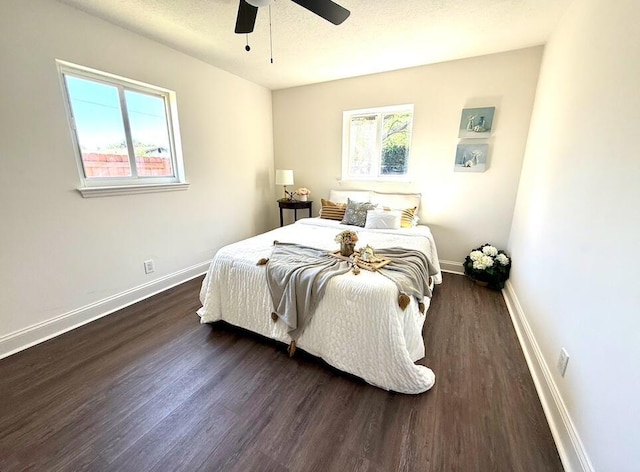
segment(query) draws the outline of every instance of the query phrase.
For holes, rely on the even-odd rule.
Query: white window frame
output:
[[[173,91],[83,66],[60,60],[56,60],[64,98],[65,109],[67,114],[80,180],[80,187],[78,191],[85,197],[156,192],[163,191],[186,190],[190,184],[186,183],[178,122],[176,95]],[[116,87],[118,91],[131,170],[132,175],[127,177],[91,178],[86,177],[79,140],[77,134],[73,112],[65,78],[67,76],[82,78]],[[126,90],[152,95],[163,99],[165,107],[173,176],[151,177],[141,177],[137,175],[135,156],[126,103],[124,96]]]
[[[411,171],[409,166],[412,143],[412,132],[414,116],[414,104],[403,104],[399,105],[343,111],[343,118],[342,160],[342,181],[359,181],[404,182],[410,181],[409,172]],[[397,113],[399,112],[407,112],[411,113],[411,124],[408,131],[409,135],[408,140],[409,146],[406,164],[406,173],[399,175],[385,175],[380,173],[381,148],[382,144],[381,140],[383,123],[382,115],[389,113]],[[372,114],[380,115],[378,122],[378,127],[376,141],[377,150],[376,155],[377,160],[373,163],[373,167],[377,170],[377,174],[365,176],[361,175],[349,175],[350,146],[350,126],[352,118],[363,115],[374,115]]]

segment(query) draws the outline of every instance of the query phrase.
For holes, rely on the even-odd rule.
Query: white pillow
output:
[[[396,210],[403,210],[409,208],[417,208],[416,213],[417,214],[419,210],[421,201],[421,194],[419,193],[410,194],[392,193],[384,194],[386,193],[372,192],[371,201],[372,203]]]
[[[329,200],[335,203],[348,203],[348,199],[350,199],[359,202],[370,202],[372,192],[365,190],[330,190]]]
[[[365,229],[400,229],[401,223],[401,211],[390,211],[368,210],[365,225]]]

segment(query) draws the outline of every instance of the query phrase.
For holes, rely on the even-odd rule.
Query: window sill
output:
[[[88,198],[110,196],[126,195],[161,192],[175,191],[188,190],[190,183],[166,183],[164,184],[136,185],[120,186],[92,187],[87,187],[76,189],[84,198]]]
[[[400,178],[350,178],[336,179],[341,186],[344,183],[357,183],[361,182],[378,183],[395,183],[410,184],[414,182],[408,177],[404,177]]]

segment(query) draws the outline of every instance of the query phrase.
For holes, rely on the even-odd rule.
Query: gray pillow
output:
[[[358,202],[348,199],[348,201],[344,216],[341,222],[343,224],[353,225],[357,226],[364,227],[366,222],[367,212],[368,210],[372,210],[376,207],[374,204],[367,202]]]

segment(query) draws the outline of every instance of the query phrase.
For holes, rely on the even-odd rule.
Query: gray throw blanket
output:
[[[351,263],[331,256],[324,250],[291,243],[281,243],[276,241],[270,259],[258,263],[266,263],[266,276],[275,314],[287,324],[288,332],[294,342],[300,336],[312,317],[326,289],[327,284],[332,277],[346,273],[352,268]],[[392,262],[377,272],[393,281],[397,286],[400,293],[399,304],[403,310],[410,303],[409,295],[414,296],[420,304],[423,312],[422,300],[426,296],[430,298],[432,294],[429,285],[429,276],[438,273],[424,253],[419,251],[397,248],[376,250],[378,256],[390,259]]]
[[[420,251],[401,248],[397,247],[376,250],[376,256],[391,260],[391,263],[378,270],[378,272],[393,281],[396,285],[401,295],[406,294],[415,297],[421,304],[424,297],[432,298],[432,293],[429,282],[430,276],[436,275],[438,272],[426,255]],[[404,304],[400,301],[401,307],[404,309],[408,303]]]
[[[274,311],[286,324],[289,328],[288,333],[294,341],[300,336],[313,315],[326,289],[327,283],[333,277],[347,272],[352,268],[348,262],[329,256],[327,251],[301,245],[286,243],[280,243],[276,241],[271,257],[268,261],[266,271],[267,282],[273,305]]]

